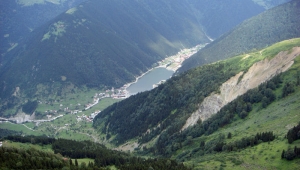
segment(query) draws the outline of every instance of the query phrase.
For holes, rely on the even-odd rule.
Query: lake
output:
[[[158,83],[162,80],[166,80],[170,78],[173,74],[175,72],[162,67],[157,67],[159,68],[155,68],[138,79],[136,83],[131,84],[126,90],[128,91],[130,95],[133,95],[137,93],[153,89],[153,85]]]

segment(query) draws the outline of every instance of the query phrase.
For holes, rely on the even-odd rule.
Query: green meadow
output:
[[[39,123],[27,122],[22,124],[4,123],[0,123],[0,128],[12,130],[20,132],[25,135],[45,135],[57,138],[62,138],[78,140],[89,140],[96,141],[103,140],[105,136],[100,136],[96,133],[92,127],[92,121],[86,121],[82,116],[89,116],[93,113],[97,111],[101,111],[110,105],[120,100],[109,98],[104,98],[100,100],[98,104],[88,110],[84,110],[86,104],[93,103],[94,94],[102,92],[97,90],[84,88],[80,89],[76,88],[72,90],[71,88],[66,90],[62,96],[52,95],[48,98],[42,99],[38,105],[36,112],[39,112],[40,119],[48,119],[45,115],[51,115],[50,111],[58,111],[50,119],[55,117],[59,115],[63,115],[63,117],[60,117],[52,121]],[[76,110],[80,111],[76,114],[71,114],[64,111],[64,108],[67,108],[72,111]],[[39,86],[40,91],[45,90],[45,87]],[[80,116],[81,120],[79,118]]]

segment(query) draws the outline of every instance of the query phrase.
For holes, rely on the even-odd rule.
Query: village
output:
[[[84,105],[84,109],[80,110],[79,109],[73,110],[68,107],[63,108],[59,110],[51,110],[45,111],[48,120],[52,119],[52,116],[60,111],[62,111],[68,114],[76,114],[84,112],[89,110],[93,107],[97,105],[101,100],[105,98],[120,99],[124,99],[128,97],[128,94],[125,88],[116,89],[116,91],[113,87],[111,90],[106,90],[105,92],[95,93],[95,95],[93,97],[93,102]],[[102,111],[98,110],[96,111],[91,113],[89,116],[85,114],[83,114],[80,116],[76,116],[77,121],[83,121],[92,122],[95,117],[96,116]],[[76,105],[81,106],[80,102]],[[62,103],[58,106],[63,107]]]
[[[187,49],[183,49],[180,51],[175,55],[168,57],[163,60],[159,62],[158,63],[160,67],[165,67],[170,70],[174,71],[178,70],[183,62],[184,61],[196,53],[201,49],[207,45],[208,44],[201,44],[191,48]]]
[[[93,98],[93,103],[89,103],[85,105],[85,107],[84,111],[86,111],[90,109],[94,106],[98,104],[101,99],[107,98],[120,99],[124,99],[128,97],[128,94],[125,89],[119,89],[115,90],[113,87],[111,90],[106,90],[105,93],[96,93]],[[94,112],[89,116],[85,115],[77,116],[76,118],[78,122],[81,121],[83,121],[92,122],[95,117],[102,111],[98,110]],[[76,114],[81,112],[83,111],[75,110],[70,112],[72,113],[70,114]]]

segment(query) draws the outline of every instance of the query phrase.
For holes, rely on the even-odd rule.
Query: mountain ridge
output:
[[[287,3],[278,6],[264,12],[245,21],[232,30],[223,35],[219,38],[213,42],[208,45],[183,63],[181,68],[177,72],[176,74],[179,74],[189,69],[194,67],[199,66],[237,55],[254,50],[260,49],[277,42],[287,39],[295,38],[300,37],[299,31],[300,27],[300,21],[298,17],[299,15],[299,11],[298,9],[300,5],[299,1],[294,0]]]

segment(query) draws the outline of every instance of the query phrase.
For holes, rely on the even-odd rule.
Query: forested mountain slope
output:
[[[299,9],[300,7],[300,3],[298,0],[295,0],[271,9],[266,11],[265,12],[245,21],[234,29],[216,40],[204,48],[184,62],[178,72],[182,72],[194,67],[213,62],[256,49],[260,49],[277,42],[287,39],[298,37],[300,37],[300,13]]]
[[[281,72],[286,71],[293,62],[294,58],[299,55],[299,48],[294,49],[292,48],[300,46],[299,39],[289,41],[285,41],[272,46],[260,51],[236,57],[223,61],[190,70],[178,76],[172,78],[164,84],[150,91],[138,94],[115,104],[102,111],[94,120],[94,127],[100,130],[98,132],[107,134],[107,139],[111,140],[117,144],[121,144],[129,140],[133,139],[137,140],[141,143],[146,143],[160,136],[157,145],[164,145],[164,141],[172,135],[180,132],[186,123],[191,114],[201,107],[201,103],[205,101],[208,96],[222,92],[221,85],[229,79],[238,76],[234,84],[227,84],[234,89],[238,89],[238,82],[249,82],[245,86],[246,91],[256,87],[260,84],[270,79]],[[265,72],[268,76],[264,78],[256,78],[244,80],[242,76],[248,77],[247,74],[251,74],[256,75],[257,72]],[[291,58],[287,63],[283,62],[291,51],[293,51]],[[282,61],[277,60],[275,61],[270,60],[276,56],[281,56]],[[248,70],[252,70],[252,66],[257,68],[256,72],[247,73]],[[247,116],[247,112],[238,112],[241,117]],[[276,63],[276,66],[275,72],[267,72],[275,67],[272,63]],[[208,132],[214,131],[215,126],[205,130]],[[260,62],[267,63],[267,66],[259,67]],[[251,81],[257,81],[256,85],[250,86]],[[213,108],[211,113],[217,113],[218,109]],[[164,153],[164,148],[157,148]],[[236,95],[236,97],[245,93],[245,92]],[[280,53],[282,51],[288,51],[290,52]],[[225,124],[229,121],[226,118]],[[267,98],[266,100],[272,100]]]
[[[264,9],[250,0],[243,1],[229,0],[231,3],[223,1],[197,1],[193,0],[183,1],[121,1],[91,0],[67,11],[32,33],[31,38],[24,43],[17,46],[3,57],[0,73],[1,82],[0,86],[2,99],[14,93],[16,87],[20,87],[20,92],[24,94],[35,94],[36,84],[48,84],[69,82],[78,86],[85,85],[91,87],[119,87],[132,80],[138,75],[150,68],[158,61],[169,55],[176,53],[181,49],[210,41],[203,31],[215,28],[219,29],[208,33],[211,37],[217,37],[245,19],[262,12]],[[209,17],[210,22],[206,23]],[[237,15],[238,11],[242,15]],[[214,12],[214,17],[210,14]]]
[[[167,170],[171,169],[174,170],[188,170],[188,168],[182,164],[170,159],[154,158],[156,159],[147,159],[134,156],[131,154],[107,149],[106,147],[100,144],[89,141],[76,141],[72,140],[51,138],[44,136],[7,136],[0,151],[0,168],[3,169],[65,169],[99,170],[117,168],[115,169],[129,170],[133,169],[146,170],[156,168],[154,169]]]
[[[63,12],[69,9],[78,5],[85,0],[37,0],[13,0],[15,1],[0,0],[0,45],[0,52],[1,56],[4,55],[11,50],[18,44],[23,40],[34,30],[47,22],[48,22]],[[0,63],[2,62],[0,56]]]

